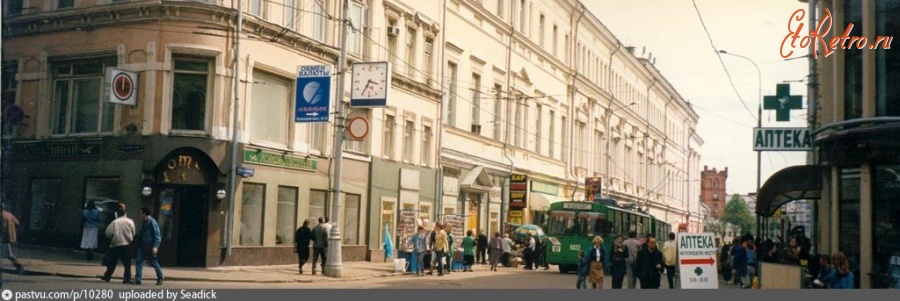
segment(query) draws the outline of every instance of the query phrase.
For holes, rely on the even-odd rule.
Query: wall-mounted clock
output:
[[[358,62],[351,65],[351,107],[378,107],[387,106],[386,102],[391,84],[390,85],[391,72],[389,62]]]

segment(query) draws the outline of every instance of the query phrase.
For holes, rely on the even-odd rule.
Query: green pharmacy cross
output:
[[[776,95],[768,95],[764,97],[764,109],[769,110],[776,110],[776,121],[790,121],[790,110],[802,109],[802,97],[798,95],[790,95],[790,84],[777,84],[777,91]]]
[[[697,267],[694,269],[694,273],[698,276],[701,276],[703,273],[703,269],[699,267]]]

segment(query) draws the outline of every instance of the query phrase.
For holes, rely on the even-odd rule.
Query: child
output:
[[[586,279],[589,273],[589,263],[585,259],[586,257],[584,251],[579,251],[578,256],[579,262],[577,270],[578,279],[577,277],[576,289],[587,289],[586,284]]]

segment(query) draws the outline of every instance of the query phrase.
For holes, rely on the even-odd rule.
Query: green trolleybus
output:
[[[594,236],[601,236],[604,241],[603,245],[607,251],[612,249],[616,235],[621,234],[626,237],[629,231],[635,231],[641,241],[650,233],[659,238],[664,238],[671,230],[671,226],[666,222],[644,213],[616,206],[615,201],[611,199],[601,199],[595,202],[568,201],[552,203],[550,207],[546,232],[549,242],[546,249],[545,257],[548,263],[557,265],[560,272],[565,273],[576,270],[578,262],[578,252],[589,250]],[[608,253],[603,256],[609,257]]]

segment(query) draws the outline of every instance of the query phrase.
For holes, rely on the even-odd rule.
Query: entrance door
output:
[[[205,266],[207,229],[207,206],[209,191],[208,186],[176,186],[160,188],[160,197],[158,211],[158,215],[162,236],[162,241],[159,252],[159,257],[162,264],[167,265],[194,267]]]
[[[479,226],[480,199],[480,195],[474,193],[470,193],[468,203],[469,203],[468,210],[467,226],[468,230],[472,230],[474,234]]]

